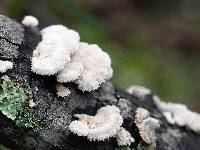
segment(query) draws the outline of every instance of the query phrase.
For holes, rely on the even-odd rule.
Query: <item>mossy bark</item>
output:
[[[71,92],[70,96],[63,98],[57,96],[55,87],[57,82],[54,76],[42,76],[34,74],[31,70],[31,64],[30,60],[33,51],[41,39],[41,35],[37,28],[28,28],[15,21],[4,16],[0,15],[0,60],[9,60],[14,62],[14,68],[1,75],[0,76],[6,75],[16,82],[29,85],[32,91],[32,96],[33,100],[36,104],[34,115],[45,126],[38,132],[33,131],[33,129],[24,127],[18,127],[14,121],[8,118],[0,112],[0,142],[10,148],[16,150],[47,150],[59,149],[74,150],[112,150],[118,147],[115,139],[113,138],[105,141],[95,142],[89,142],[86,138],[77,136],[69,131],[68,126],[71,121],[74,120],[73,114],[78,113],[84,113],[94,115],[99,108],[106,105],[116,105],[121,111],[124,121],[123,125],[132,135],[136,141],[129,147],[137,149],[138,145],[143,148],[148,149],[147,145],[143,144],[134,123],[134,119],[135,111],[138,106],[148,109],[151,113],[151,115],[159,120],[161,124],[161,128],[156,132],[157,140],[157,145],[156,149],[169,150],[187,149],[198,150],[200,143],[200,136],[185,128],[181,128],[177,126],[172,126],[168,124],[154,104],[152,99],[152,95],[146,95],[145,99],[141,99],[133,95],[133,96],[123,91],[117,89],[109,82],[104,83],[100,88],[92,92],[83,92],[79,90],[75,84],[67,84]]]

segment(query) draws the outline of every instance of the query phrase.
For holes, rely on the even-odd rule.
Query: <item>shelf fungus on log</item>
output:
[[[71,60],[71,56],[75,51],[79,49],[79,42],[80,38],[78,33],[73,30],[71,30],[66,27],[62,25],[52,25],[50,26],[45,28],[41,31],[42,37],[42,41],[41,41],[33,52],[32,63],[32,71],[38,74],[45,75],[53,75],[57,73],[63,69],[65,64],[69,62]]]
[[[168,102],[162,102],[159,98],[158,96],[154,96],[154,101],[159,110],[161,111],[168,122],[168,123],[172,124],[176,124],[180,126],[184,126],[194,131],[195,132],[200,134],[200,114],[195,112],[193,112],[187,108],[188,107],[182,104]]]
[[[57,75],[57,81],[61,83],[74,82],[77,84],[79,89],[83,91],[92,91],[100,87],[101,84],[112,77],[113,71],[111,65],[111,60],[108,54],[102,50],[99,46],[95,44],[91,44],[80,42],[80,37],[78,33],[73,30],[71,30],[66,27],[62,25],[52,25],[41,30],[42,40],[33,52],[32,61],[32,65],[31,70],[37,74],[46,75]],[[22,22],[26,22],[27,17],[26,16]],[[31,20],[30,15],[27,22]]]
[[[79,136],[87,136],[87,137],[90,141],[94,141],[98,140],[98,141],[102,140],[103,141],[111,137],[115,137],[121,126],[123,122],[123,119],[121,115],[120,116],[120,111],[116,106],[112,105],[107,105],[107,106],[100,108],[95,116],[91,116],[84,114],[75,114],[75,117],[79,118],[79,120],[72,121],[69,126],[69,128],[71,131]]]
[[[140,108],[137,108],[135,117],[135,121],[134,121],[139,130],[139,133],[142,139],[145,143],[150,144],[154,143],[156,140],[155,134],[155,130],[160,127],[159,121],[158,120],[151,117],[150,116],[149,111],[143,108],[138,107]]]
[[[63,69],[57,76],[57,81],[62,83],[65,82],[71,82],[76,80],[81,74],[83,70],[83,66],[82,63],[70,62],[66,64]]]
[[[80,44],[80,49],[74,53],[71,59],[71,63],[66,64],[64,68],[57,76],[57,80],[60,82],[69,82],[74,80],[74,82],[78,84],[78,88],[82,90],[83,91],[92,91],[96,89],[104,82],[112,77],[113,71],[111,67],[111,60],[108,54],[101,49],[98,45],[94,44],[90,44],[82,42]]]
[[[134,139],[129,132],[122,127],[121,127],[119,131],[118,131],[116,136],[118,145],[121,146],[126,146],[126,145],[130,146],[132,142],[133,143],[135,140]]]

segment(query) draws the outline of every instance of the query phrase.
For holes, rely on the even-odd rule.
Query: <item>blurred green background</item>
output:
[[[130,85],[137,84],[145,86],[151,89],[164,100],[169,101],[174,101],[187,104],[191,109],[200,112],[200,25],[200,1],[198,0],[111,0],[23,0],[0,0],[0,13],[4,14],[19,21],[21,21],[25,15],[32,15],[37,17],[40,22],[40,28],[53,24],[63,24],[78,31],[81,36],[81,41],[98,44],[101,47],[111,56],[114,70],[114,75],[112,79],[113,83],[120,88],[125,89]]]

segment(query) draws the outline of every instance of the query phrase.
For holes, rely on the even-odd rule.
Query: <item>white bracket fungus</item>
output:
[[[22,21],[21,23],[26,26],[30,27],[34,27],[38,26],[39,22],[37,18],[33,16],[29,15],[27,16],[25,16]]]
[[[155,130],[160,127],[159,121],[156,119],[150,117],[148,110],[138,107],[140,108],[137,108],[135,117],[135,121],[134,121],[139,130],[139,133],[144,142],[147,142],[145,143],[150,144],[154,143],[156,139],[155,134]]]
[[[128,131],[126,131],[122,126],[119,131],[118,131],[116,136],[118,145],[121,146],[125,146],[126,145],[130,146],[132,142],[133,143],[135,140],[134,139]]]
[[[63,82],[70,82],[75,80],[78,79],[78,78],[81,74],[83,70],[83,65],[80,63],[68,62],[70,63],[66,64],[62,71],[57,75],[57,81],[62,83]]]
[[[62,25],[52,25],[50,26],[45,28],[41,31],[42,37],[42,41],[41,41],[33,52],[32,63],[32,71],[38,74],[45,75],[52,75],[57,73],[63,69],[65,64],[69,62],[72,59],[70,58],[73,53],[79,49],[79,42],[80,38],[78,33],[73,30],[71,30],[66,27]]]
[[[4,61],[0,60],[0,72],[3,73],[4,73],[8,70],[13,68],[13,63],[9,61]]]
[[[113,71],[111,67],[111,60],[108,54],[103,51],[100,47],[95,44],[89,44],[81,42],[80,45],[80,49],[73,54],[71,63],[66,64],[65,68],[57,75],[57,80],[60,82],[67,82],[75,80],[75,81],[78,85],[79,89],[83,91],[89,91],[97,89],[100,85],[102,83],[111,78],[112,76]]]
[[[167,121],[171,124],[176,124],[180,126],[185,126],[194,131],[200,134],[200,114],[195,112],[193,112],[186,107],[185,105],[176,103],[169,103],[163,102],[158,98],[160,97],[154,96],[154,101],[158,108],[163,114]]]
[[[142,123],[143,121],[144,120],[150,117],[149,111],[143,108],[139,107],[138,107],[136,111],[135,120],[136,126],[138,122],[139,123]]]
[[[66,96],[70,95],[70,90],[62,85],[63,84],[57,84],[56,87],[58,97],[66,97]]]
[[[107,106],[100,108],[95,116],[91,116],[84,114],[76,114],[75,116],[80,119],[78,120],[72,121],[69,126],[69,128],[72,132],[77,134],[79,136],[87,136],[87,137],[90,141],[103,140],[107,139],[110,137],[115,137],[121,126],[123,122],[123,119],[121,115],[120,116],[120,111],[116,106],[112,105],[113,106],[107,105]]]
[[[145,87],[137,85],[132,85],[134,86],[130,86],[127,90],[128,93],[133,95],[139,98],[140,99],[144,100],[145,98],[145,96],[150,95],[152,94],[151,90]]]
[[[80,42],[80,38],[78,33],[62,25],[52,25],[45,28],[41,32],[42,36],[42,40],[33,52],[32,63],[32,68],[31,66],[32,71],[38,74],[45,75],[52,75],[57,74],[57,81],[62,83],[65,82],[74,82],[78,84],[78,88],[83,91],[91,91],[97,89],[105,80],[109,80],[112,76],[113,72],[111,65],[111,60],[108,54],[101,49],[100,47],[95,44],[91,44]],[[24,23],[30,25],[29,22],[31,22],[32,17],[26,16],[23,21]]]

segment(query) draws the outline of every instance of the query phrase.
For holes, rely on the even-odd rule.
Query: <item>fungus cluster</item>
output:
[[[78,85],[79,89],[83,91],[89,91],[94,90],[98,88],[100,84],[111,78],[112,74],[111,62],[110,58],[107,53],[103,52],[99,46],[95,44],[90,44],[81,42],[79,50],[73,54],[72,58],[71,63],[67,64],[64,68],[57,76],[57,80],[60,82],[66,82],[75,81]]]
[[[62,25],[52,25],[45,28],[41,31],[42,36],[42,40],[33,52],[32,63],[32,71],[38,74],[43,75],[56,75],[58,82],[63,83],[71,82],[75,82],[82,91],[91,91],[96,89],[104,82],[112,77],[113,71],[111,67],[111,60],[108,54],[103,51],[99,46],[95,44],[91,44],[80,42],[80,38],[79,34],[75,31],[68,28]]]
[[[137,108],[135,117],[135,121],[134,121],[139,130],[139,133],[144,142],[148,143],[146,144],[151,144],[155,142],[156,139],[155,134],[155,130],[160,127],[159,121],[158,120],[151,117],[150,116],[150,115],[148,111],[148,110],[138,107],[140,108]]]
[[[0,72],[3,73],[4,73],[8,70],[13,68],[13,63],[9,61],[4,61],[0,60]]]
[[[193,112],[186,107],[185,105],[176,103],[169,103],[163,102],[158,98],[160,97],[154,96],[154,101],[159,110],[162,112],[167,121],[171,124],[176,124],[180,126],[184,126],[187,127],[195,132],[200,133],[200,114],[195,112]]]
[[[74,116],[78,118],[79,120],[72,121],[69,126],[69,128],[71,131],[79,136],[86,136],[90,141],[94,141],[98,140],[98,141],[102,140],[103,141],[111,137],[117,137],[118,145],[130,145],[131,142],[134,142],[134,140],[131,136],[130,133],[123,128],[121,128],[123,121],[123,119],[121,115],[120,116],[120,111],[116,106],[112,105],[107,105],[107,106],[100,108],[97,112],[95,116],[91,116],[84,114],[75,114]]]
[[[62,25],[53,25],[46,28],[45,28],[41,31],[42,37],[42,41],[41,41],[33,52],[32,63],[32,71],[38,74],[45,75],[53,75],[57,73],[63,69],[66,63],[70,62],[71,58],[71,56],[79,47],[79,42],[80,38],[78,33],[74,31],[69,29]]]

